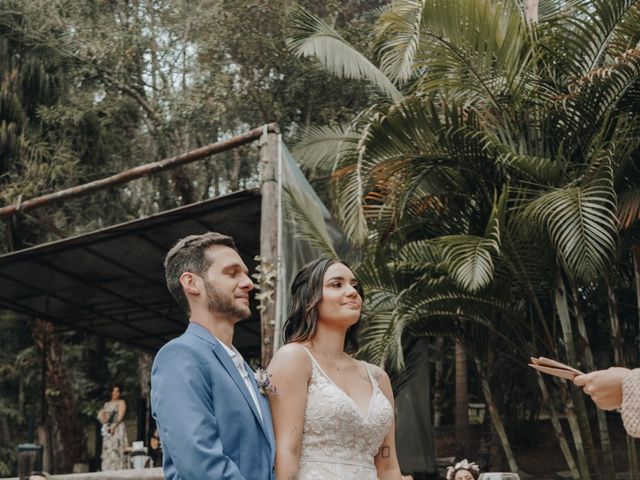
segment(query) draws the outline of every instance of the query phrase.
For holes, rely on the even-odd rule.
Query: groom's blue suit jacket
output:
[[[254,403],[239,373],[225,349],[207,330],[198,324],[190,323],[185,333],[163,346],[156,356],[153,364],[151,382],[151,400],[153,416],[156,420],[162,445],[164,475],[166,480],[271,480],[275,478],[274,470],[275,444],[270,411],[267,399],[258,392],[253,373],[249,366],[245,364],[260,403],[263,420],[261,420]]]

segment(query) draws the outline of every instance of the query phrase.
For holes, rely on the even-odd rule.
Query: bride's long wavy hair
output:
[[[324,276],[329,267],[336,263],[341,263],[350,268],[346,263],[324,256],[306,264],[298,273],[291,285],[292,309],[283,327],[283,335],[284,343],[303,342],[313,339],[317,331],[318,315],[318,304],[322,301]],[[356,323],[349,328],[346,333],[344,350],[351,353],[358,349],[357,334],[362,314]],[[363,301],[364,293],[362,288],[358,283],[355,288]]]

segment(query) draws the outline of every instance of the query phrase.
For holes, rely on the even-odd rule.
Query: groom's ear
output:
[[[202,281],[200,277],[190,272],[183,272],[180,277],[179,280],[185,292],[185,294],[198,295],[200,294],[201,286],[201,281]]]

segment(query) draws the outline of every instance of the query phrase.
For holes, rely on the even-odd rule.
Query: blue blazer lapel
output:
[[[235,365],[226,351],[220,346],[220,342],[203,327],[200,325],[192,322],[188,325],[187,332],[196,336],[210,344],[213,351],[219,361],[228,373],[244,397],[259,424],[260,424],[265,435],[272,448],[272,454],[275,450],[275,444],[271,413],[268,402],[258,391],[254,373],[250,367],[245,361],[245,368],[255,391],[262,411],[263,419],[261,419],[254,402],[250,394]]]
[[[250,380],[257,395],[258,400],[260,404],[263,419],[262,426],[264,432],[272,448],[272,451],[275,451],[275,439],[270,408],[269,402],[265,395],[262,395],[258,389],[257,383],[254,372],[249,365],[245,361],[245,368],[249,375]]]
[[[262,421],[251,396],[235,365],[225,350],[220,348],[217,342],[213,346],[212,350],[231,377],[238,388],[241,392],[258,422],[262,425]],[[250,379],[251,375],[249,375]]]

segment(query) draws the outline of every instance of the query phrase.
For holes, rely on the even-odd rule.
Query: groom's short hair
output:
[[[170,250],[166,256],[164,262],[166,283],[169,291],[173,297],[186,313],[190,313],[188,301],[180,282],[180,277],[184,272],[188,272],[203,276],[210,265],[210,261],[205,253],[208,248],[212,246],[225,246],[233,249],[237,251],[233,237],[215,232],[208,232],[200,235],[190,235],[179,240]]]

